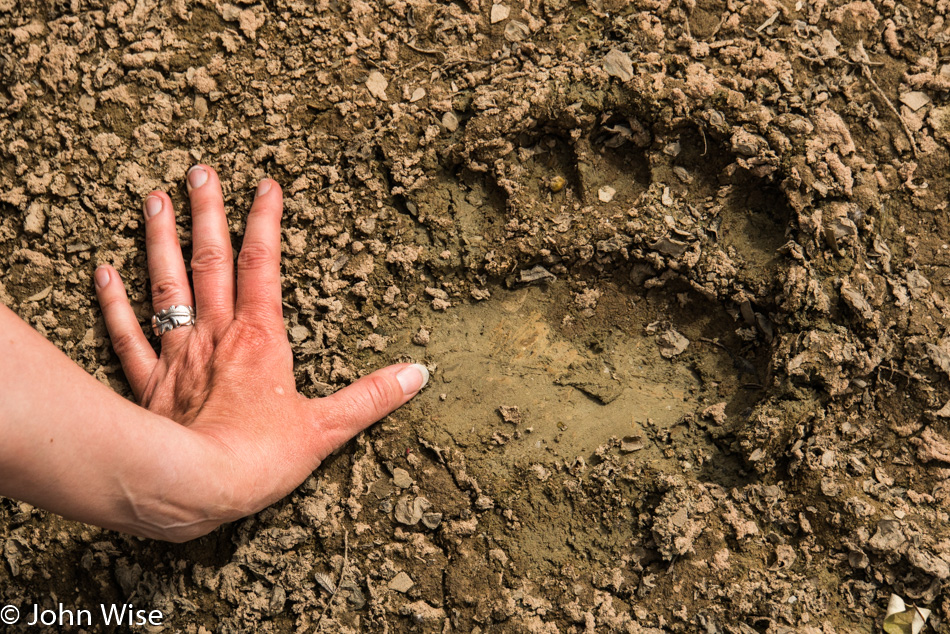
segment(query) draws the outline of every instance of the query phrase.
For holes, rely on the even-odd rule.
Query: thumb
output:
[[[327,397],[312,402],[318,413],[318,424],[320,428],[322,448],[327,455],[367,427],[381,419],[407,402],[425,386],[429,379],[429,370],[421,364],[396,364],[376,371]]]

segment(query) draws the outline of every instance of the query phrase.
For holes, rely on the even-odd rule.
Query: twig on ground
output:
[[[317,621],[314,628],[314,633],[319,632],[324,617],[332,605],[339,590],[348,564],[348,531],[345,531],[344,536],[344,557],[337,583],[323,611]]]

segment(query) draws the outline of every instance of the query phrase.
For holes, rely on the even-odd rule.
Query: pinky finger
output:
[[[125,289],[117,271],[112,266],[102,265],[94,272],[95,284],[99,301],[114,350],[119,358],[131,387],[137,399],[140,398],[157,361],[157,356],[147,340],[129,303]]]

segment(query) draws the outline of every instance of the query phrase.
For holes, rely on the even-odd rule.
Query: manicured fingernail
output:
[[[405,368],[398,373],[396,377],[405,395],[409,395],[414,394],[423,388],[427,383],[429,379],[429,372],[427,368],[420,364],[414,364]]]
[[[202,167],[196,165],[190,169],[187,176],[187,180],[190,190],[197,189],[206,183],[208,179],[208,172]]]
[[[256,196],[254,197],[259,197],[265,194],[270,190],[272,185],[270,179],[264,179],[259,185],[257,189]]]
[[[110,279],[110,275],[108,270],[104,267],[99,267],[95,272],[94,277],[96,285],[101,289],[105,287],[109,283]]]
[[[151,218],[161,212],[163,207],[163,203],[161,198],[157,196],[150,196],[146,200],[144,206],[146,218]]]

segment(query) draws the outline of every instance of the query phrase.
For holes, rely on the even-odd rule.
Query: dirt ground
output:
[[[927,631],[950,632],[950,225],[947,208],[950,185],[950,1],[736,0],[462,0],[173,1],[0,0],[0,298],[102,382],[129,396],[92,292],[92,269],[104,261],[122,270],[142,323],[151,315],[140,208],[145,193],[162,187],[184,211],[184,172],[199,160],[220,170],[237,248],[254,186],[265,175],[285,186],[283,303],[302,393],[323,396],[375,367],[406,359],[427,364],[433,377],[422,395],[345,447],[286,499],[257,515],[183,546],[144,541],[63,520],[16,501],[0,499],[0,603],[18,605],[129,603],[166,612],[168,632],[563,632],[842,633],[879,631],[890,594],[933,611]],[[179,223],[188,258],[189,226]]]

